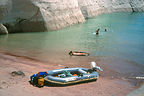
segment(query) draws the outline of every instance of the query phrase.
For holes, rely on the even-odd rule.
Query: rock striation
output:
[[[85,22],[85,18],[90,18],[104,13],[119,12],[140,12],[144,11],[144,0],[1,0],[0,3],[0,14],[0,22],[6,23],[4,25],[7,27],[9,32],[34,32],[39,31],[37,32],[45,31],[56,30],[75,24]]]

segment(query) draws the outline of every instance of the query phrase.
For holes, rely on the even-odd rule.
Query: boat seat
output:
[[[81,69],[78,69],[79,72],[83,74],[87,74],[87,72]]]

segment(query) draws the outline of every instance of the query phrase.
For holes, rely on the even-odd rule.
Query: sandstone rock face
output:
[[[42,16],[40,8],[34,4],[31,0],[12,0],[12,9],[8,16],[7,15],[7,20],[6,18],[5,22],[8,22],[10,26],[8,29],[8,31],[12,33],[15,32],[30,32],[43,31],[47,30],[45,26],[45,24],[44,17]]]
[[[2,24],[0,24],[0,34],[8,34],[7,28]]]
[[[56,30],[67,26],[82,22],[86,21],[85,20],[81,11],[78,5],[78,4],[77,0],[69,0],[71,1],[63,0],[12,0],[12,10],[8,17],[6,22],[13,22],[17,23],[17,18],[26,19],[24,20],[18,24],[13,27],[19,27],[19,29],[17,30],[12,30],[17,28],[12,28],[9,30],[13,32],[16,31],[26,32],[39,31]]]
[[[43,0],[39,1],[37,0],[36,5],[39,6],[42,13],[45,21],[47,29],[50,30],[54,30],[62,28],[66,26],[72,25],[77,23],[84,22],[85,20],[81,11],[78,5],[78,1],[76,0]]]
[[[118,12],[139,12],[144,11],[144,0],[0,0],[0,14],[0,21],[3,19],[1,18],[5,16],[5,18],[3,20],[4,23],[8,23],[8,31],[11,32],[34,32],[39,31],[37,32],[54,30],[60,29],[74,24],[80,23],[85,21],[85,18],[88,18],[96,16],[99,14],[105,13]],[[12,10],[9,12],[10,8]],[[7,16],[6,13],[9,13]]]
[[[130,0],[129,4],[131,5],[133,11],[136,12],[143,12],[144,10],[144,0]]]
[[[85,18],[93,17],[98,15],[99,14],[105,13],[118,12],[139,12],[144,11],[144,0],[78,0],[79,4],[80,7]]]
[[[12,6],[11,7],[12,3],[11,0],[0,0],[0,23],[2,19],[3,21],[4,16],[7,15],[10,10]]]

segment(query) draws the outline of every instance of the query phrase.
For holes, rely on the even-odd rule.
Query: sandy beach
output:
[[[29,78],[31,75],[40,71],[43,71],[56,69],[63,68],[55,64],[46,64],[42,62],[37,61],[26,58],[19,57],[7,55],[2,53],[0,53],[0,79],[1,77],[0,84],[0,96],[45,96],[43,95],[50,96],[124,96],[129,93],[133,90],[137,88],[134,84],[131,84],[128,80],[111,77],[112,78],[103,75],[104,73],[104,71],[102,75],[100,72],[100,76],[99,79],[95,82],[84,83],[70,86],[62,87],[51,87],[45,86],[42,88],[35,87],[31,85],[28,81],[30,80]],[[12,76],[10,73],[14,71],[19,71],[17,70],[22,70],[25,74],[25,76]]]

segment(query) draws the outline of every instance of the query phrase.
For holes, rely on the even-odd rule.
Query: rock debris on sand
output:
[[[23,71],[19,70],[20,71],[15,71],[11,72],[11,75],[14,76],[25,76],[25,73]]]

